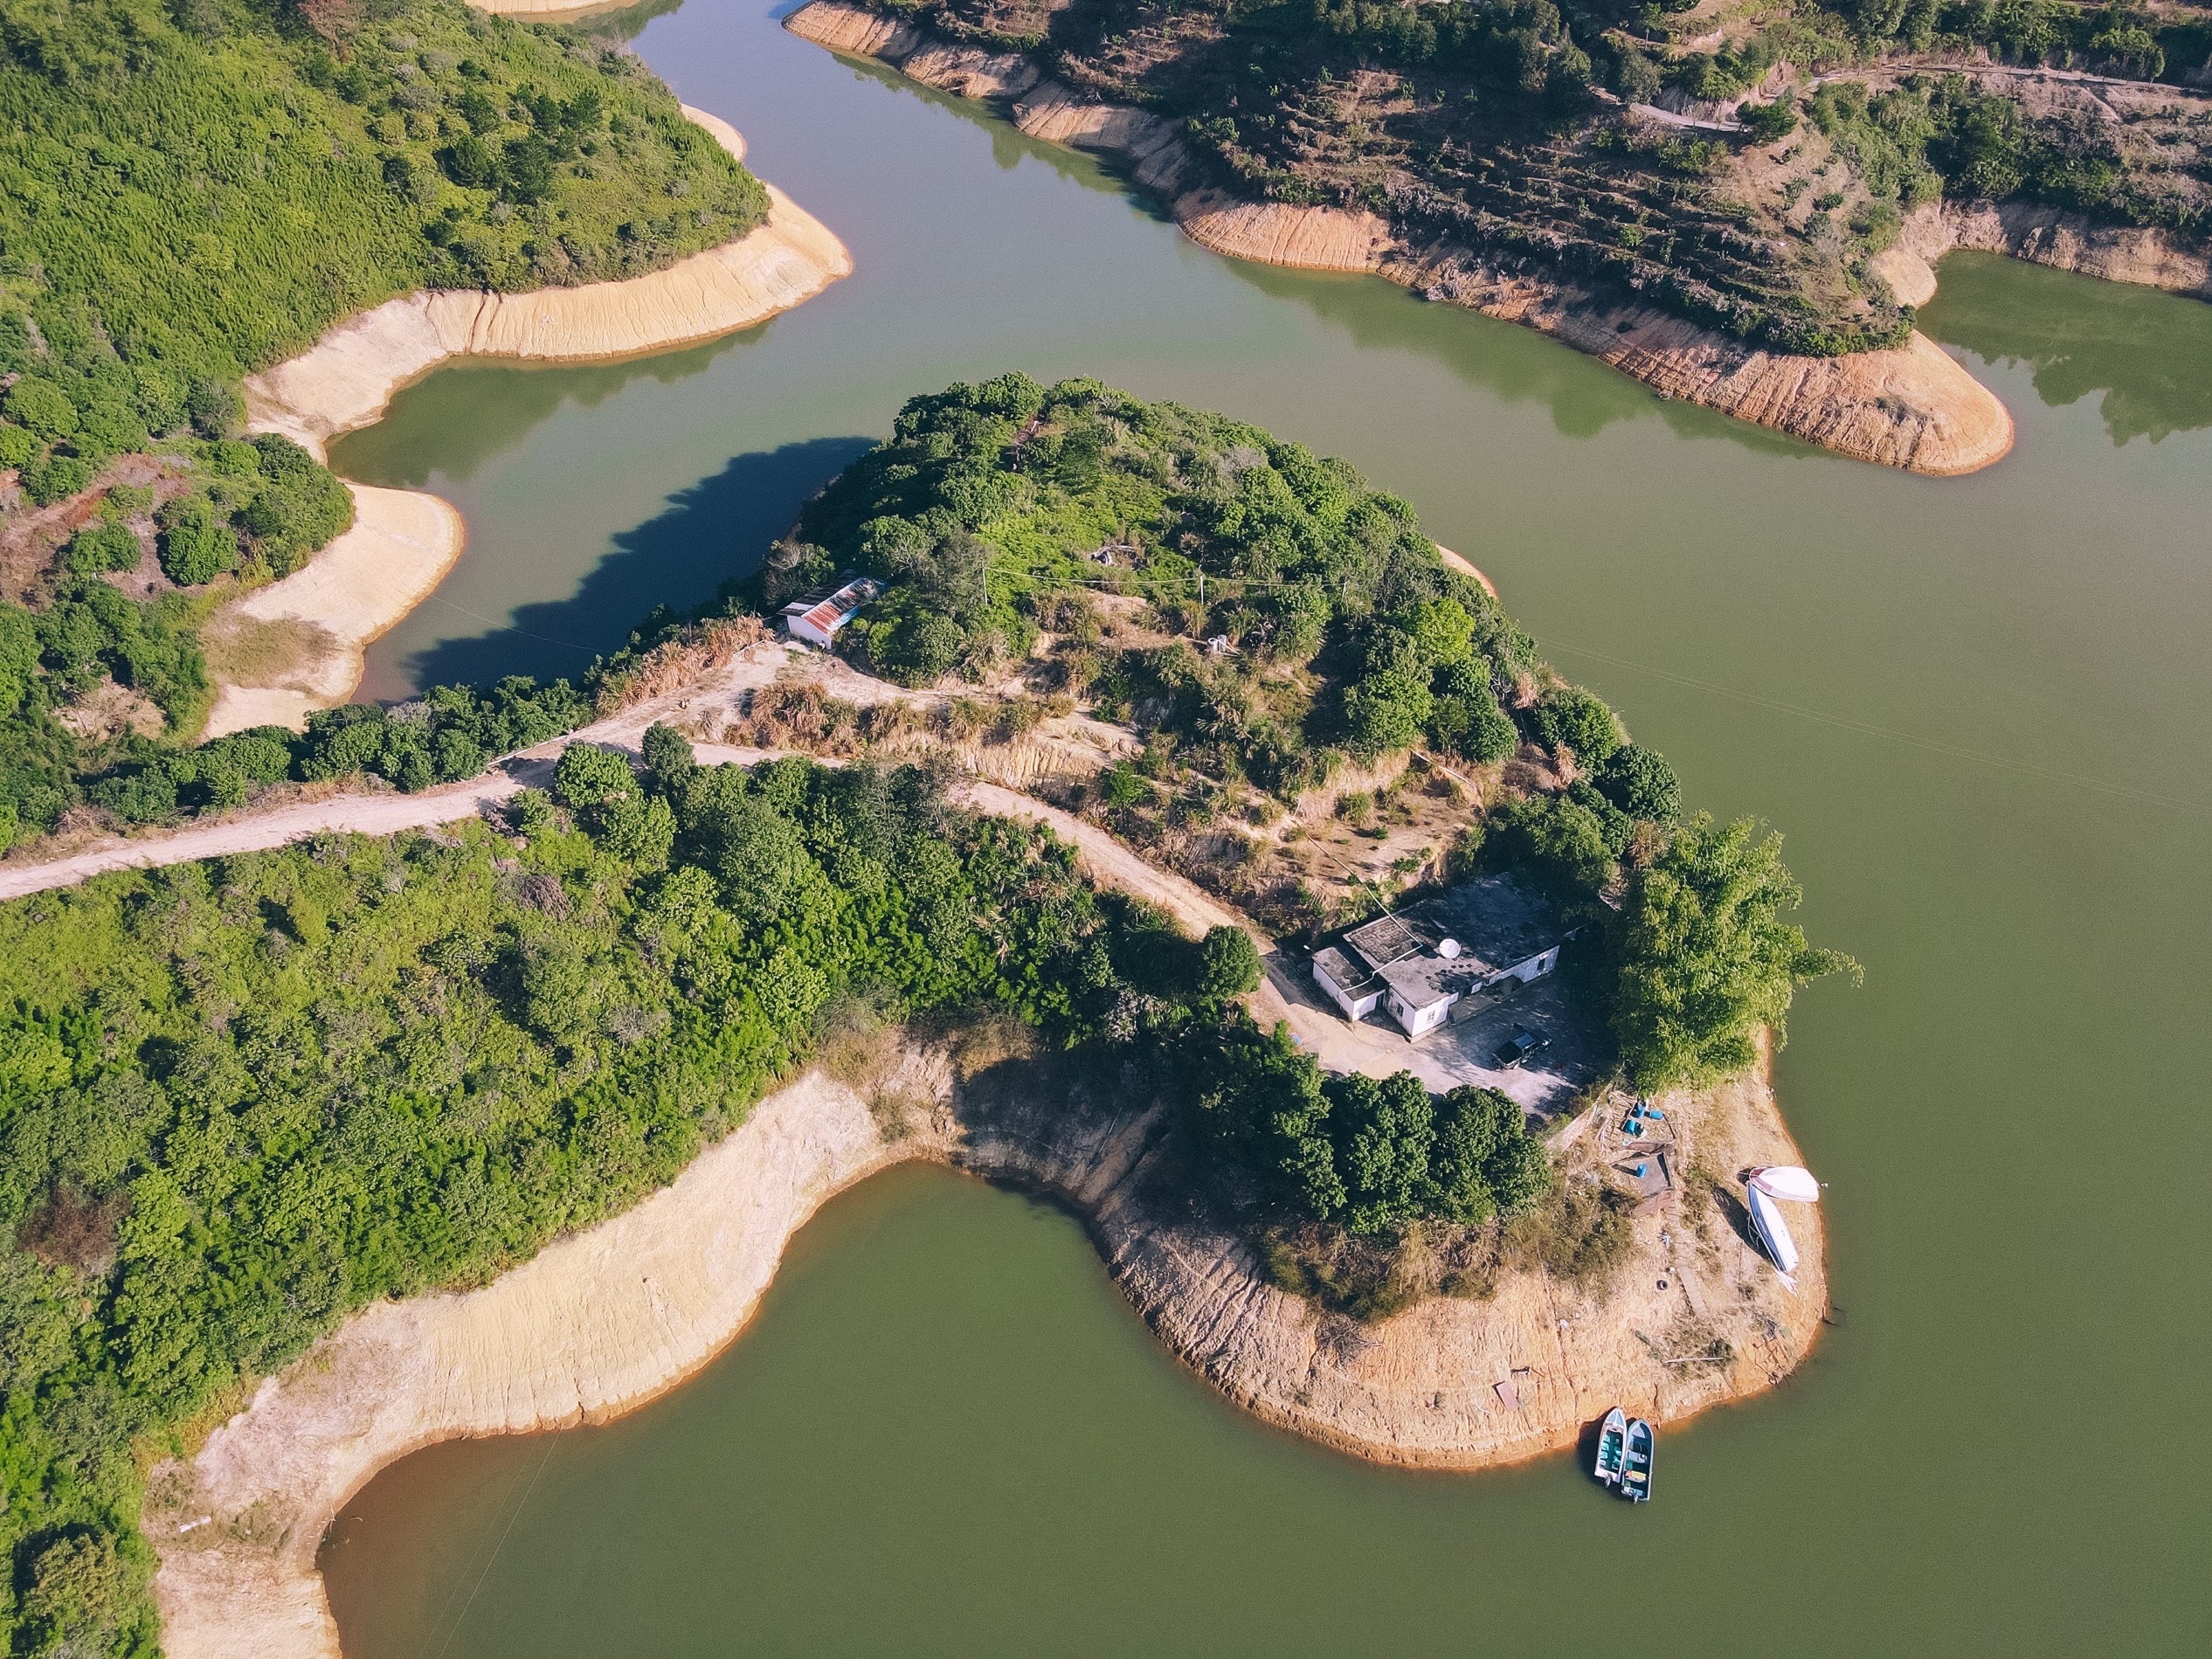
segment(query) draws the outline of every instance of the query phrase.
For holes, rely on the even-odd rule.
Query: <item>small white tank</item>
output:
[[[1441,942],[1438,948],[1439,955],[1443,958],[1448,960],[1455,959],[1461,955],[1462,948],[1459,943],[1455,939],[1447,937]]]

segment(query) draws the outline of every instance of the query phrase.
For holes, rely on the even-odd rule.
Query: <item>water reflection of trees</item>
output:
[[[1799,441],[1687,402],[1666,399],[1606,363],[1519,324],[1508,323],[1460,306],[1425,301],[1380,277],[1329,276],[1229,259],[1224,262],[1241,280],[1275,299],[1294,301],[1344,331],[1362,349],[1410,350],[1449,369],[1462,380],[1510,404],[1537,403],[1549,407],[1556,430],[1567,438],[1593,438],[1615,422],[1656,413],[1683,438],[1730,440],[1767,454],[1807,456],[1818,453]]]
[[[591,410],[642,378],[668,386],[703,372],[722,353],[763,338],[766,324],[699,345],[623,362],[579,365],[539,365],[468,358],[447,365],[397,395],[383,419],[331,445],[335,470],[358,481],[397,487],[424,487],[434,472],[457,483],[467,483],[487,461],[520,445],[536,427],[567,404]]]
[[[2101,391],[2100,416],[2115,446],[2144,436],[2154,443],[2172,434],[2212,425],[2212,306],[2195,299],[2058,272],[1998,256],[1961,253],[1943,263],[1939,296],[1922,314],[1922,327],[1934,337],[1994,362],[2026,363],[2037,393],[2048,405],[2064,406]]]
[[[632,627],[659,604],[685,611],[713,598],[724,583],[754,570],[771,542],[788,529],[805,501],[874,442],[862,437],[826,437],[732,457],[721,470],[667,497],[662,511],[611,538],[611,547],[566,598],[515,607],[509,624],[471,636],[443,639],[408,656],[404,671],[414,684],[485,683],[509,674],[573,674],[624,643]]]
[[[623,41],[633,40],[653,19],[677,11],[684,0],[640,0],[639,3],[623,5],[617,0],[611,0],[611,3],[584,6],[522,21],[544,21],[572,27],[589,36]]]

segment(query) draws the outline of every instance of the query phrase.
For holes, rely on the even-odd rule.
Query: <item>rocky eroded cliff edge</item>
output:
[[[607,1421],[651,1400],[705,1365],[751,1317],[791,1236],[826,1199],[893,1163],[933,1159],[1053,1198],[1081,1217],[1119,1284],[1165,1345],[1233,1401],[1270,1422],[1364,1457],[1396,1464],[1473,1469],[1573,1446],[1613,1403],[1664,1423],[1774,1385],[1807,1353],[1827,1306],[1821,1238],[1808,1220],[1798,1283],[1787,1289],[1746,1243],[1734,1196],[1743,1165],[1796,1159],[1767,1087],[1754,1077],[1701,1098],[1669,1101],[1682,1190],[1637,1213],[1630,1256],[1605,1286],[1583,1289],[1537,1270],[1506,1270],[1481,1299],[1433,1297],[1378,1325],[1326,1313],[1273,1285],[1239,1237],[1197,1215],[1158,1172],[1172,1151],[1160,1109],[1092,1100],[1013,1061],[958,1082],[943,1055],[909,1051],[888,1088],[855,1089],[812,1074],[772,1096],[671,1185],[625,1214],[556,1244],[481,1290],[382,1304],[362,1313],[259,1392],[185,1464],[156,1470],[143,1525],[162,1560],[156,1588],[171,1659],[331,1659],[339,1643],[315,1562],[322,1533],[347,1498],[387,1462],[441,1439],[565,1428]],[[1603,1123],[1582,1123],[1563,1158],[1569,1182],[1604,1180]]]
[[[1914,334],[1903,348],[1837,357],[1794,356],[1752,348],[1654,308],[1621,305],[1547,274],[1492,266],[1462,247],[1403,245],[1386,221],[1370,212],[1243,202],[1196,183],[1200,172],[1169,124],[1144,111],[1082,101],[1021,54],[997,54],[931,40],[912,26],[835,0],[816,0],[785,20],[792,31],[835,51],[881,59],[916,80],[957,95],[1000,103],[1024,132],[1040,139],[1117,156],[1137,183],[1166,200],[1182,229],[1201,245],[1228,256],[1296,267],[1379,273],[1436,300],[1457,303],[1551,334],[1662,391],[1860,460],[1939,476],[1972,473],[2004,456],[2013,443],[2013,420],[1998,398],[1923,335]],[[1937,205],[1921,209],[1879,269],[1906,303],[1921,304],[1935,292],[1932,262],[1954,245],[2001,252],[2089,274],[2212,297],[2205,259],[2176,248],[2157,232],[2101,226],[2051,210]]]

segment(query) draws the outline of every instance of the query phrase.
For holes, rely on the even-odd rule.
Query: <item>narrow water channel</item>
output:
[[[1783,1390],[1669,1434],[1648,1510],[1603,1502],[1558,1460],[1476,1478],[1413,1477],[1358,1466],[1247,1423],[1159,1356],[1064,1217],[942,1173],[888,1176],[835,1204],[805,1234],[756,1328],[693,1385],[611,1428],[429,1450],[372,1483],[334,1529],[324,1559],[349,1659],[427,1655],[1570,1652],[1618,1640],[1653,1652],[2177,1652],[2212,1640],[2201,1595],[2211,1278],[2193,1130],[2212,1053],[2204,942],[2212,923],[2212,307],[1982,259],[1953,259],[1923,324],[2006,398],[2020,425],[2015,454],[1969,480],[1927,480],[1857,465],[1673,404],[1535,335],[1418,301],[1384,283],[1232,266],[1197,250],[1089,162],[1030,143],[1003,122],[784,35],[757,0],[691,0],[649,19],[612,17],[683,97],[739,124],[756,164],[848,241],[859,271],[815,302],[735,340],[616,368],[442,370],[336,450],[351,475],[437,489],[468,515],[471,549],[439,595],[372,652],[370,689],[583,666],[654,603],[706,598],[917,391],[1020,366],[1227,410],[1351,460],[1418,506],[1431,533],[1480,563],[1560,667],[1597,688],[1681,768],[1693,806],[1763,815],[1787,832],[1809,930],[1865,962],[1863,990],[1824,983],[1801,999],[1778,1074],[1786,1112],[1828,1193],[1836,1329]]]

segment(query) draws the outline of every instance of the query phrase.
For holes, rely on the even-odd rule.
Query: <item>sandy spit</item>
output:
[[[334,328],[309,350],[245,382],[249,427],[285,433],[325,460],[328,439],[379,419],[397,391],[458,356],[502,357],[548,363],[620,359],[654,353],[749,328],[811,298],[854,268],[849,253],[832,232],[771,184],[769,218],[747,236],[634,280],[511,294],[431,290],[387,302]],[[247,596],[214,619],[213,627],[288,619],[320,631],[315,646],[280,665],[266,684],[222,683],[204,739],[266,722],[301,729],[309,710],[345,702],[359,684],[366,646],[392,627],[435,588],[462,552],[465,524],[452,506],[426,494],[355,487],[356,525],[300,571]],[[727,121],[688,106],[684,113],[742,161],[744,140]]]
[[[466,526],[458,511],[437,495],[348,482],[356,507],[355,524],[294,575],[246,594],[209,625],[217,629],[291,622],[304,625],[310,646],[266,676],[267,684],[223,683],[201,737],[203,742],[261,724],[304,729],[309,711],[344,702],[361,681],[366,646],[397,623],[434,589],[456,563],[465,545]]]
[[[1222,255],[1300,268],[1379,273],[1434,299],[1455,302],[1554,335],[1662,391],[1862,460],[1941,476],[1978,471],[2010,451],[2013,422],[1997,397],[1918,333],[1903,349],[1835,359],[1805,358],[1751,349],[1656,310],[1620,308],[1555,280],[1538,283],[1489,271],[1469,252],[1448,246],[1413,249],[1398,244],[1387,222],[1367,211],[1244,202],[1197,183],[1201,172],[1169,124],[1144,111],[1085,101],[1015,55],[995,58],[929,42],[912,28],[833,0],[816,0],[785,20],[787,29],[834,50],[883,59],[913,78],[957,94],[1004,101],[1021,131],[1044,141],[1117,155],[1132,164],[1137,182],[1169,201],[1179,225],[1194,241]]]
[[[598,1424],[638,1407],[695,1373],[736,1335],[758,1305],[791,1235],[830,1197],[894,1163],[929,1159],[1053,1192],[1080,1213],[1118,1283],[1170,1350],[1245,1410],[1294,1432],[1382,1462],[1472,1470],[1568,1448],[1614,1402],[1662,1424],[1777,1384],[1809,1348],[1827,1303],[1818,1218],[1801,1210],[1805,1258],[1792,1292],[1718,1220],[1693,1232],[1673,1211],[1638,1220],[1635,1254],[1610,1298],[1599,1303],[1537,1275],[1510,1275],[1489,1300],[1433,1299],[1376,1328],[1322,1315],[1268,1283],[1241,1241],[1151,1205],[1145,1179],[1161,1127],[1158,1113],[1074,1109],[1065,1101],[961,1099],[942,1064],[917,1055],[902,1082],[937,1099],[926,1121],[887,1141],[880,1116],[853,1089],[812,1074],[764,1101],[739,1130],[698,1158],[676,1182],[626,1213],[555,1244],[481,1290],[382,1304],[359,1315],[281,1375],[264,1381],[248,1407],[215,1432],[182,1475],[162,1476],[143,1524],[162,1560],[155,1587],[171,1659],[335,1659],[340,1644],[315,1560],[322,1535],[348,1498],[388,1462],[440,1440]],[[1765,1083],[1753,1078],[1700,1103],[1669,1103],[1709,1161],[1796,1161]],[[1672,1349],[1718,1335],[1732,1344],[1727,1358],[1684,1368]]]

